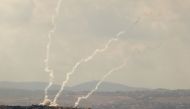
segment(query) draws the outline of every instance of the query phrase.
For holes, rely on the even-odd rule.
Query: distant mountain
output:
[[[105,82],[103,83],[102,83],[98,90],[98,91],[103,92],[109,92],[124,91],[130,91],[141,90],[145,90],[145,88],[140,88],[130,87],[122,84],[109,82]],[[86,82],[75,86],[70,88],[70,90],[75,91],[89,91],[93,89],[96,85],[98,82],[99,81],[89,81],[91,82]]]
[[[0,82],[0,89],[13,89],[30,90],[44,90],[44,89],[47,85],[47,83],[41,82]],[[131,87],[121,84],[108,82],[104,82],[99,88],[98,91],[103,92],[110,92],[123,91],[127,91],[142,90],[146,90],[143,88],[139,88]],[[88,82],[87,82],[77,85],[70,87],[66,87],[65,90],[74,91],[89,91],[93,89],[96,85],[98,81],[90,81]],[[60,87],[61,86],[56,84],[54,85],[49,89],[52,90],[58,90]]]

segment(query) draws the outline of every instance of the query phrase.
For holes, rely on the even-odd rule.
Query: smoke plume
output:
[[[59,14],[59,12],[62,0],[58,0],[55,10],[54,14],[52,16],[51,21],[52,27],[48,33],[48,41],[46,47],[46,56],[44,61],[45,65],[45,69],[44,67],[45,72],[49,73],[49,83],[46,87],[44,91],[45,93],[44,101],[41,103],[39,104],[43,105],[46,105],[46,102],[49,101],[48,96],[48,89],[52,86],[54,79],[54,72],[52,68],[51,68],[49,64],[50,54],[50,50],[52,42],[52,37],[54,34],[56,30],[56,19]]]
[[[82,59],[75,64],[70,72],[66,73],[66,78],[63,82],[61,88],[56,95],[52,103],[52,106],[56,106],[57,104],[56,102],[58,98],[64,89],[70,78],[70,76],[72,76],[75,72],[78,67],[83,63],[85,63],[91,60],[99,53],[101,53],[107,50],[111,43],[113,43],[113,42],[118,40],[121,35],[125,33],[125,31],[119,31],[121,32],[117,33],[115,37],[110,39],[111,40],[108,40],[104,47],[101,49],[96,49],[92,54],[87,57]]]
[[[88,94],[84,96],[78,97],[77,101],[75,103],[74,108],[76,108],[79,104],[81,100],[88,99],[94,92],[98,90],[99,86],[104,82],[106,78],[112,74],[112,73],[117,71],[123,68],[126,64],[126,62],[124,62],[124,63],[112,69],[103,76],[100,81],[96,84],[95,88],[91,90]]]
[[[115,37],[114,37],[107,41],[107,42],[103,48],[94,50],[94,52],[92,54],[85,58],[83,58],[79,61],[73,66],[71,71],[67,73],[66,74],[66,78],[63,82],[60,89],[54,98],[53,102],[52,102],[51,106],[56,106],[59,104],[55,103],[58,101],[57,100],[64,89],[66,85],[70,79],[70,75],[71,77],[75,72],[78,67],[83,63],[85,63],[91,60],[99,53],[101,53],[107,50],[110,45],[111,44],[115,41],[117,41],[120,37],[122,35],[126,33],[126,31],[124,30],[119,32],[118,32]],[[132,25],[128,27],[132,28],[134,25],[138,24],[141,18],[139,17],[132,23]]]

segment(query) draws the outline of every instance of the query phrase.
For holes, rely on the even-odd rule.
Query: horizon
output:
[[[182,89],[178,88],[174,88],[173,89],[171,88],[154,87],[150,88],[152,87],[145,87],[131,86],[126,84],[110,81],[104,81],[102,84],[102,85],[107,84],[117,85],[121,86],[119,85],[131,88],[135,88],[146,89],[157,90],[158,89],[173,90],[190,90],[190,88],[180,88]],[[14,83],[18,83],[16,84],[22,83],[20,84],[25,83],[27,83],[25,84],[30,83],[40,83],[46,85],[48,84],[48,82],[36,81],[0,81],[1,84],[1,82]],[[76,87],[76,86],[85,85],[89,83],[96,83],[100,80],[90,80],[92,81],[87,81],[73,85],[69,85],[65,87],[67,88]],[[60,86],[58,88],[62,85],[58,83],[54,83],[53,86]],[[97,91],[98,93],[98,90]]]

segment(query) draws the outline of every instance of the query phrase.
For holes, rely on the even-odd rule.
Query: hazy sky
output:
[[[190,88],[190,20],[190,1],[188,0],[63,0],[61,5],[60,14],[57,20],[57,29],[52,42],[50,62],[52,67],[55,71],[55,82],[58,83],[65,79],[66,72],[70,71],[72,67],[78,60],[91,54],[95,48],[99,48],[103,47],[107,40],[115,36],[119,31],[128,29],[127,30],[126,34],[122,35],[119,41],[113,43],[106,52],[98,55],[91,61],[82,65],[73,76],[68,84],[72,85],[87,81],[100,79],[102,75],[108,71],[113,67],[122,63],[128,56],[132,54],[128,60],[128,63],[126,67],[110,76],[107,80],[124,84],[131,86],[155,88],[170,88],[174,89],[179,88]],[[1,0],[0,7],[0,81],[39,81],[48,82],[48,74],[44,70],[45,47],[47,42],[47,34],[51,27],[51,16],[53,13],[57,0]],[[139,19],[139,23],[131,27],[136,20]]]

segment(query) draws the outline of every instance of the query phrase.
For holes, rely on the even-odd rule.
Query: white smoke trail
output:
[[[98,90],[99,86],[104,82],[106,78],[112,74],[112,73],[117,71],[123,68],[126,64],[126,62],[122,63],[124,64],[119,65],[119,66],[112,69],[102,77],[100,81],[96,84],[95,88],[91,90],[88,94],[84,96],[78,97],[76,102],[75,103],[74,108],[76,108],[79,104],[81,100],[88,99],[94,92]]]
[[[123,68],[126,64],[126,61],[124,61],[124,63],[117,67],[112,69],[102,77],[102,78],[96,85],[94,89],[93,89],[85,96],[78,97],[77,101],[75,103],[74,109],[75,108],[79,105],[80,101],[84,99],[88,99],[97,89],[98,91],[99,86],[104,82],[106,78],[114,72],[119,70]],[[106,44],[104,49],[96,49],[93,54],[86,59],[85,58],[85,62],[90,60],[99,52],[101,52],[108,48],[109,46],[112,42],[112,41],[117,40],[118,40],[119,36],[124,33],[126,32],[124,31],[122,31],[118,33],[116,37],[109,40],[107,44]],[[142,17],[138,17],[132,24],[133,25],[129,27],[131,27],[139,23],[141,18]]]
[[[95,56],[99,53],[104,52],[110,45],[113,41],[117,41],[121,35],[126,33],[126,31],[122,30],[124,31],[120,31],[119,34],[118,32],[116,36],[107,41],[107,43],[106,43],[104,48],[100,49],[96,49],[91,55],[84,60],[86,62],[87,62],[94,58],[94,56]],[[137,24],[137,22],[138,24],[141,18],[139,17],[131,24],[133,25],[129,27],[131,27]]]
[[[50,49],[52,42],[52,37],[56,30],[56,18],[59,14],[59,12],[62,0],[58,0],[57,4],[56,5],[55,12],[52,16],[51,22],[52,26],[52,27],[48,33],[48,41],[46,47],[46,56],[44,61],[45,63],[45,69],[44,67],[45,72],[49,73],[49,83],[45,89],[44,91],[45,93],[44,101],[41,103],[39,104],[43,105],[46,105],[46,103],[45,103],[48,99],[48,89],[52,86],[54,78],[54,73],[53,69],[50,68],[49,61]]]
[[[107,42],[104,47],[105,48],[100,49],[96,49],[91,55],[86,58],[84,58],[79,61],[75,64],[70,72],[66,73],[66,79],[64,80],[60,89],[54,98],[53,103],[52,101],[51,106],[57,106],[58,104],[56,103],[58,98],[64,89],[70,78],[70,76],[72,76],[75,72],[76,70],[79,66],[80,65],[84,62],[85,63],[93,59],[97,54],[105,51],[110,45],[111,43],[112,45],[113,41],[117,41],[121,35],[125,33],[126,31],[123,30],[116,34],[116,36],[107,41]],[[138,24],[141,18],[140,17],[136,19],[132,24],[133,25],[129,27],[131,27],[137,24],[137,22]]]
[[[104,52],[110,45],[113,41],[117,41],[121,35],[125,33],[125,31],[121,31],[116,35],[117,36],[109,40],[108,41],[105,46],[105,47],[101,49],[97,49],[88,57],[83,61],[87,62],[94,58],[94,56],[95,56],[99,53]]]
[[[117,33],[115,37],[110,39],[111,40],[108,40],[104,47],[105,48],[100,49],[96,49],[91,55],[87,57],[82,59],[75,64],[70,72],[66,73],[66,78],[63,82],[61,88],[56,95],[51,105],[52,106],[57,106],[57,103],[56,102],[58,98],[64,89],[70,78],[70,76],[74,74],[76,70],[79,66],[80,65],[83,63],[85,63],[93,59],[97,54],[105,51],[109,47],[112,42],[113,44],[113,41],[117,41],[121,35],[125,33],[125,31],[119,31],[121,32]]]

